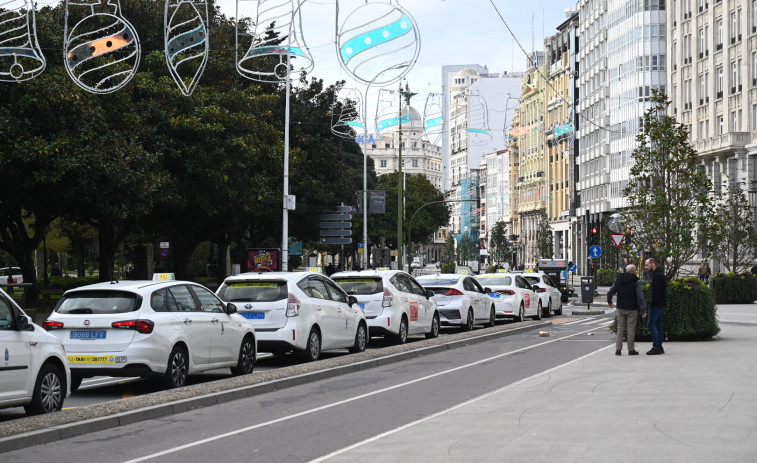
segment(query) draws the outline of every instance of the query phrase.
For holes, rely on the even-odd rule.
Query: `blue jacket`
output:
[[[650,307],[666,307],[667,303],[667,280],[662,270],[658,267],[653,273],[652,277],[651,292],[651,298]]]

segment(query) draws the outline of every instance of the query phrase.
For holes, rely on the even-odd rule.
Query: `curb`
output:
[[[356,362],[312,372],[299,374],[284,378],[264,382],[257,384],[216,392],[110,415],[63,424],[0,438],[0,453],[78,436],[96,431],[113,428],[146,420],[182,413],[188,411],[283,389],[315,381],[395,363],[405,360],[518,334],[541,328],[552,326],[552,322],[540,322],[521,327],[489,333],[449,342]]]

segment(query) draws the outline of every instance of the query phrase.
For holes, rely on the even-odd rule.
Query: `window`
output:
[[[700,58],[703,57],[704,52],[705,48],[705,40],[704,29],[700,27],[699,32],[699,50]]]
[[[737,79],[738,77],[737,66],[735,61],[731,61],[731,77],[731,93],[734,93],[738,81]]]
[[[14,312],[10,304],[4,297],[0,297],[0,330],[15,330],[15,321]]]
[[[724,120],[723,116],[718,116],[717,121],[718,119],[718,134],[721,135],[724,133]]]
[[[723,88],[724,84],[723,79],[723,68],[718,66],[717,71],[717,88],[716,86],[717,91],[720,95],[721,98],[722,96]]]
[[[722,19],[718,19],[717,21],[716,28],[716,39],[717,49],[721,49],[722,48],[723,38],[723,23]]]
[[[383,159],[385,160],[380,160],[380,167],[385,168],[387,167],[387,160]]]
[[[418,160],[414,160],[416,159],[412,160],[412,167],[418,167]]]
[[[191,289],[199,299],[202,311],[209,312],[220,313],[224,311],[223,304],[214,294],[204,287],[192,286]]]
[[[330,297],[330,299],[337,302],[348,303],[348,298],[344,291],[340,289],[337,285],[327,280],[322,281],[328,289]]]
[[[753,104],[752,107],[752,130],[757,130],[757,104]]]
[[[329,298],[329,294],[327,289],[324,283],[321,279],[315,278],[308,278],[307,280],[301,281],[298,285],[307,295],[314,298],[328,300]]]
[[[170,287],[170,291],[177,305],[177,310],[183,312],[192,312],[199,311],[194,298],[188,288],[183,285],[175,286]]]
[[[730,34],[731,42],[734,43],[737,32],[737,16],[735,11],[734,11],[730,13],[730,21],[731,19],[730,28]]]
[[[757,80],[757,52],[753,52],[751,56],[752,62],[752,73],[753,85]]]

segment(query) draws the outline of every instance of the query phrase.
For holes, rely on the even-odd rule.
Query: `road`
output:
[[[64,455],[75,455],[79,461],[116,462],[155,461],[160,462],[249,461],[308,461],[329,455],[388,432],[403,434],[402,427],[489,395],[609,346],[614,342],[607,328],[612,319],[609,315],[570,321],[564,318],[550,330],[551,337],[544,337],[533,331],[310,383],[206,408],[93,433],[70,439],[4,454],[7,461],[46,462]],[[457,439],[454,426],[438,436],[438,440]],[[432,438],[422,444],[435,447],[439,443]],[[540,398],[543,393],[534,388],[534,398]],[[548,437],[549,430],[544,429],[544,438]]]

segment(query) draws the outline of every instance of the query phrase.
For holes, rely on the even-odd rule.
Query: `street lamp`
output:
[[[403,259],[403,251],[404,247],[403,238],[404,196],[404,191],[402,167],[402,98],[405,98],[408,108],[408,115],[410,119],[412,118],[409,107],[410,103],[410,98],[417,94],[411,92],[407,83],[403,92],[400,81],[399,90],[400,99],[399,104],[399,121],[398,128],[399,132],[398,171],[398,226],[397,230],[398,238],[398,255],[397,266],[398,270],[404,270]]]

